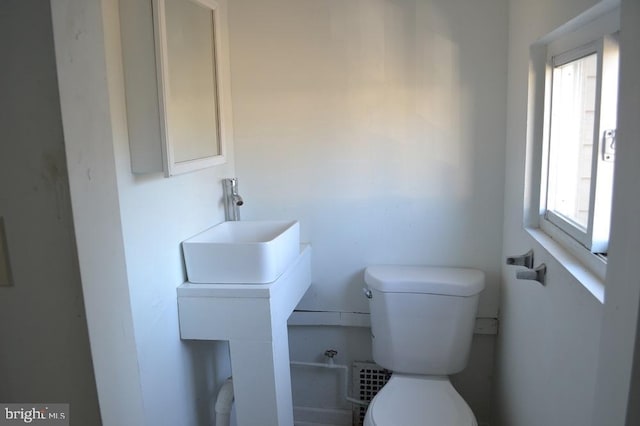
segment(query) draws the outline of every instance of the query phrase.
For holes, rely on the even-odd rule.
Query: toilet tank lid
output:
[[[365,269],[365,281],[370,288],[387,293],[416,293],[445,295],[467,297],[480,293],[485,287],[485,277],[483,272],[477,269],[463,268],[417,266],[388,266],[370,266]]]

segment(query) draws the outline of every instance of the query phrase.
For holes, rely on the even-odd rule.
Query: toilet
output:
[[[467,363],[473,334],[479,296],[485,285],[484,272],[473,269],[414,266],[370,266],[365,271],[366,293],[370,306],[373,358],[376,363],[393,372],[390,379],[372,400],[365,415],[364,426],[478,426],[475,416],[467,404],[450,383],[448,376],[464,369]]]

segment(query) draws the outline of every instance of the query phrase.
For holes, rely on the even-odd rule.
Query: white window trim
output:
[[[604,284],[606,277],[606,261],[600,256],[594,254],[544,217],[545,208],[542,189],[546,187],[546,175],[542,173],[544,164],[548,163],[545,139],[548,132],[547,112],[550,100],[549,92],[550,88],[547,83],[548,61],[550,45],[556,53],[574,51],[579,48],[594,49],[590,44],[619,30],[619,5],[601,3],[545,36],[532,45],[530,49],[530,64],[529,93],[524,202],[524,229],[537,242],[599,301],[604,304]]]
[[[593,177],[590,188],[590,199],[589,203],[590,213],[586,229],[552,210],[547,210],[543,199],[541,202],[541,210],[545,212],[540,222],[549,221],[593,252],[606,252],[608,244],[609,223],[600,219],[610,217],[613,173],[613,163],[602,160],[603,140],[603,132],[607,129],[615,129],[616,123],[616,105],[608,95],[610,90],[616,88],[610,87],[610,73],[614,72],[609,65],[612,61],[617,61],[617,42],[616,37],[609,34],[600,35],[598,31],[593,31],[593,36],[598,39],[584,45],[565,51],[559,50],[556,42],[549,43],[547,50],[546,84],[550,86],[552,73],[554,68],[592,54],[597,54],[598,77],[595,100],[596,119],[594,125],[592,160],[592,169],[591,173]],[[545,111],[545,122],[544,126],[542,176],[548,176],[548,161],[550,114]],[[613,108],[601,109],[602,104],[609,105],[613,103]],[[545,109],[549,106],[550,98],[545,103]],[[542,189],[547,187],[545,181]],[[615,27],[609,30],[616,31]]]

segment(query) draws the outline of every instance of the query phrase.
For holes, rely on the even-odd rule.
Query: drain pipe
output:
[[[215,426],[230,426],[230,419],[232,407],[234,400],[233,382],[230,376],[223,384],[218,392],[215,404]]]
[[[329,349],[324,354],[327,359],[326,363],[301,362],[297,361],[291,361],[290,364],[294,366],[331,369],[339,370],[343,371],[343,394],[345,400],[354,404],[362,406],[368,406],[369,402],[350,397],[348,391],[348,376],[349,370],[346,365],[335,364],[334,358],[337,354],[337,350]]]

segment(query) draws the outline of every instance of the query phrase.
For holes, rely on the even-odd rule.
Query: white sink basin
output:
[[[299,222],[295,221],[230,221],[216,225],[183,242],[182,244],[187,272],[188,281],[192,283],[210,283],[263,284],[275,281],[299,255],[300,251]]]

